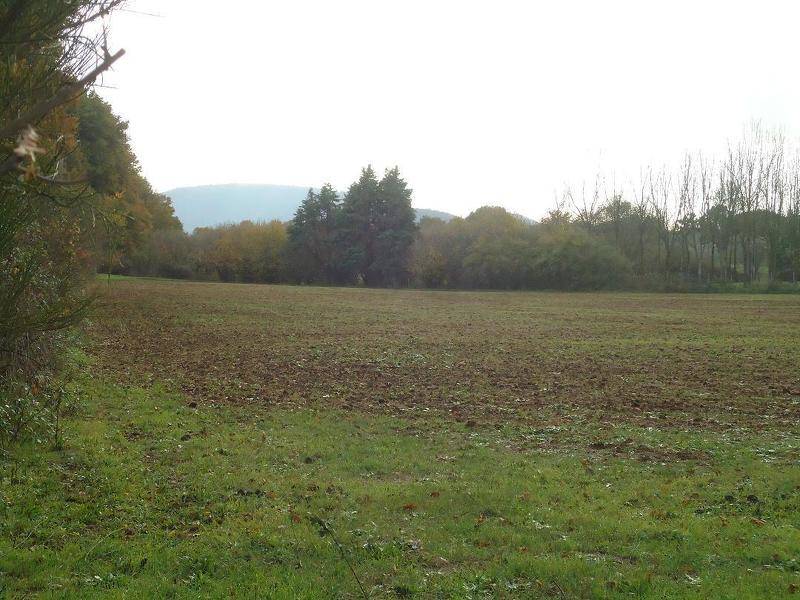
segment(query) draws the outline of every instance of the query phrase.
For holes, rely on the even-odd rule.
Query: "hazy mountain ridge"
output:
[[[417,218],[417,222],[423,218],[435,218],[440,219],[446,222],[451,220],[457,216],[443,211],[433,209],[419,208],[414,208]]]
[[[309,187],[265,184],[219,184],[176,188],[163,193],[171,199],[176,214],[181,221],[185,230],[189,232],[198,227],[214,226],[223,223],[237,223],[244,220],[261,221],[277,220],[286,221],[291,220],[297,208],[308,193]],[[446,212],[430,209],[415,209],[418,220],[424,217],[437,218],[448,221],[456,216]]]

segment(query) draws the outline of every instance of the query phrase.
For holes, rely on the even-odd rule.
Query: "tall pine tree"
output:
[[[340,221],[339,236],[342,264],[351,281],[361,281],[367,285],[401,285],[407,282],[410,250],[416,229],[414,211],[411,205],[411,191],[400,176],[398,168],[387,170],[382,180],[378,181],[373,168],[369,166],[363,170],[360,178],[350,188],[344,200]]]
[[[290,258],[295,276],[298,281],[310,283],[334,283],[339,281],[338,253],[335,244],[336,227],[338,222],[339,202],[337,193],[330,184],[325,184],[318,193],[310,189],[306,198],[298,208],[288,230]]]
[[[371,267],[375,261],[376,241],[381,213],[378,192],[379,183],[372,167],[368,166],[363,169],[359,180],[351,185],[344,199],[340,219],[337,238],[340,254],[341,266],[346,277],[351,282],[362,282],[368,285],[379,285],[379,281],[375,280]]]
[[[407,284],[409,278],[409,264],[410,252],[416,232],[415,213],[411,205],[411,195],[412,191],[401,177],[398,167],[387,170],[378,187],[378,205],[381,209],[376,246],[375,261],[371,267],[381,285],[396,286]]]

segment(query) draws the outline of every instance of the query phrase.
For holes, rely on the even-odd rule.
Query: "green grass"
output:
[[[92,332],[94,357],[71,387],[77,400],[67,417],[64,450],[52,451],[33,445],[18,447],[0,467],[0,588],[8,597],[103,598],[218,597],[301,598],[362,597],[356,576],[370,597],[473,598],[777,598],[791,596],[800,586],[800,427],[776,407],[794,411],[796,399],[755,396],[751,392],[781,382],[779,370],[760,370],[763,380],[740,379],[741,396],[729,396],[729,420],[703,420],[702,384],[657,370],[658,388],[626,371],[630,387],[674,421],[591,409],[618,388],[565,368],[544,378],[563,385],[551,394],[552,404],[521,405],[515,412],[481,410],[480,398],[500,402],[506,381],[524,365],[583,359],[649,361],[655,338],[667,358],[686,352],[689,338],[712,354],[710,372],[721,381],[737,371],[725,348],[756,356],[764,350],[793,365],[778,349],[791,347],[794,321],[786,318],[783,330],[767,318],[759,331],[745,323],[735,340],[729,333],[731,314],[710,309],[701,300],[619,295],[431,294],[120,281],[120,305],[131,318]],[[375,362],[401,390],[413,383],[394,374],[398,363],[419,376],[438,368],[429,405],[409,404],[370,377],[365,393],[337,399],[299,380],[286,399],[269,403],[227,379],[220,384],[229,400],[204,401],[208,381],[186,344],[174,346],[173,378],[120,358],[119,346],[148,339],[150,326],[167,341],[189,334],[205,341],[205,368],[226,374],[255,350],[289,365],[303,352],[339,369],[337,394],[360,383],[352,365]],[[536,302],[538,355],[509,333],[531,323],[525,303]],[[225,324],[251,331],[246,351],[216,345]],[[477,367],[452,341],[452,335],[490,347]],[[778,296],[771,305],[745,297],[741,310],[790,311]],[[255,336],[267,319],[280,333],[275,342]],[[340,354],[329,352],[329,329],[338,330]],[[485,337],[486,318],[500,324],[493,339]],[[556,340],[563,327],[578,333],[573,342]],[[441,398],[452,397],[462,411],[455,416]],[[491,367],[499,379],[469,378]],[[176,302],[195,302],[194,309],[175,311]],[[358,331],[382,336],[378,347]],[[277,373],[278,387],[285,388],[290,375]],[[365,295],[376,312],[360,311]],[[750,409],[760,400],[766,408],[762,416]],[[707,331],[691,326],[710,317]],[[192,320],[208,311],[218,320]],[[590,324],[580,317],[587,310],[595,317]],[[621,314],[639,315],[632,326]],[[770,351],[763,332],[776,341]]]
[[[599,453],[591,456],[526,449],[528,443],[561,433],[512,426],[476,431],[461,425],[436,421],[412,425],[393,418],[309,410],[264,410],[253,407],[191,408],[180,395],[160,389],[127,389],[86,379],[75,384],[83,400],[79,411],[69,417],[67,451],[42,453],[23,447],[4,470],[0,538],[0,570],[7,595],[38,593],[55,597],[166,597],[229,596],[304,597],[359,596],[358,585],[330,534],[320,536],[316,518],[325,520],[371,596],[482,597],[617,597],[776,598],[800,584],[797,437],[787,435],[733,442],[722,434],[657,433],[627,426],[609,431],[598,444],[678,449],[703,459],[662,462]]]

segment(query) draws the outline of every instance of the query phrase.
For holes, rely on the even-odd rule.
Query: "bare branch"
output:
[[[116,61],[124,55],[125,50],[121,49],[113,55],[109,55],[94,69],[77,82],[64,86],[55,94],[51,97],[41,101],[35,105],[24,114],[15,120],[0,129],[0,139],[16,137],[24,128],[37,122],[55,108],[72,100],[84,92],[87,86],[93,83],[96,78],[111,67]]]

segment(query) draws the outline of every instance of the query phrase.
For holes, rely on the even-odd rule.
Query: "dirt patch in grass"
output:
[[[641,462],[656,462],[660,463],[680,461],[707,461],[712,457],[707,451],[697,450],[678,449],[665,447],[654,447],[637,443],[632,440],[626,440],[617,442],[594,442],[588,445],[589,450],[603,454],[608,454],[621,458],[625,457],[632,458]]]

